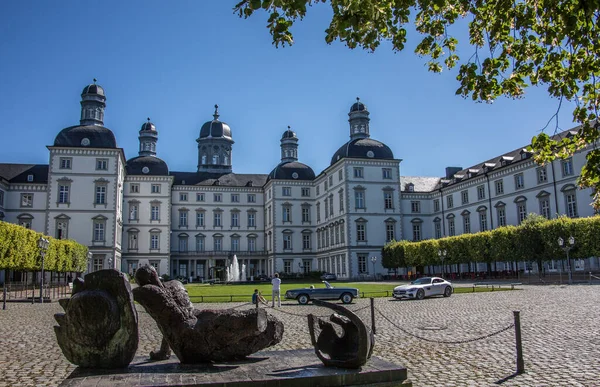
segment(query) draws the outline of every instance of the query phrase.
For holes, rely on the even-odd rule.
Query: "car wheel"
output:
[[[446,288],[445,288],[443,296],[446,297],[450,297],[452,293],[452,288],[450,286],[446,286]]]
[[[349,293],[344,293],[343,295],[342,293],[341,299],[344,304],[350,304],[352,302],[353,298],[353,296]]]
[[[297,299],[299,303],[299,304],[303,305],[307,305],[310,299],[308,295],[306,294],[302,294],[298,296]]]
[[[423,289],[419,289],[417,292],[416,297],[417,300],[421,300],[424,299],[425,295],[425,293]]]

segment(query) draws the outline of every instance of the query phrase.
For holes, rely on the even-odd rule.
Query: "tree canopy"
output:
[[[522,98],[527,87],[537,85],[546,87],[549,95],[558,99],[558,112],[564,100],[573,103],[573,119],[580,124],[575,135],[557,139],[544,132],[532,138],[532,147],[537,163],[546,163],[558,158],[566,158],[583,149],[592,148],[587,155],[587,162],[580,173],[579,186],[592,188],[594,207],[600,210],[600,149],[596,148],[600,135],[600,125],[597,121],[600,90],[597,80],[600,76],[600,43],[598,25],[600,13],[600,0],[340,0],[242,0],[235,5],[234,10],[241,17],[251,17],[256,11],[263,10],[269,15],[267,26],[276,47],[294,44],[291,28],[295,22],[304,18],[309,7],[320,3],[329,4],[333,12],[332,20],[325,32],[325,42],[330,43],[337,39],[352,49],[359,47],[374,52],[382,42],[390,42],[393,51],[402,51],[407,41],[407,26],[412,24],[422,37],[415,50],[416,54],[427,58],[428,69],[434,73],[459,66],[457,78],[459,85],[456,94],[481,102],[491,102],[499,97]],[[469,43],[474,50],[468,58],[458,56],[457,48],[458,41],[452,33],[461,19],[468,21]],[[552,117],[545,129],[552,131]],[[555,123],[553,130],[558,133],[559,127]]]

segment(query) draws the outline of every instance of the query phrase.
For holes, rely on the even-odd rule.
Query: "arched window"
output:
[[[206,155],[202,155],[201,160],[201,164],[203,165],[207,164],[206,163],[207,158]]]
[[[212,164],[214,165],[218,164],[219,158],[219,156],[217,155],[213,155],[212,160]]]

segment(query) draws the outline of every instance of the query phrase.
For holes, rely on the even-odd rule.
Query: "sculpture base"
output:
[[[359,370],[325,367],[317,357],[312,349],[303,350],[259,352],[242,361],[194,365],[180,364],[175,357],[166,361],[151,362],[145,357],[136,357],[128,368],[107,370],[77,368],[60,386],[65,387],[96,386],[100,387],[137,386],[278,386],[347,386],[351,385],[390,386],[412,387],[412,383],[407,380],[407,369],[380,359],[374,356]]]

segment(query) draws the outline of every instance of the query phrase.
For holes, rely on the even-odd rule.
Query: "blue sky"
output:
[[[411,32],[406,52],[394,54],[385,43],[375,53],[349,49],[338,42],[328,46],[323,40],[330,16],[328,5],[312,6],[306,19],[294,27],[295,46],[276,49],[266,28],[267,14],[259,13],[246,21],[231,12],[237,0],[169,1],[146,0],[116,1],[32,1],[6,0],[0,2],[0,163],[48,163],[46,147],[63,127],[79,124],[81,90],[96,77],[108,95],[104,125],[113,130],[128,159],[138,155],[138,130],[149,116],[159,131],[158,156],[165,160],[173,171],[195,171],[197,164],[197,141],[201,125],[212,118],[214,103],[219,103],[221,120],[231,125],[234,141],[233,168],[236,173],[267,173],[280,162],[279,139],[289,124],[299,137],[299,159],[319,173],[328,166],[335,151],[349,139],[348,110],[358,95],[371,112],[371,137],[390,145],[396,158],[402,159],[401,175],[442,176],[447,165],[467,167],[529,143],[556,111],[558,105],[543,88],[529,88],[524,100],[500,99],[492,104],[477,103],[454,95],[458,86],[455,70],[434,75],[426,70],[425,60],[412,53],[418,37]],[[563,130],[573,126],[570,106],[563,103],[559,124]],[[469,57],[472,50],[463,46],[462,56]]]

